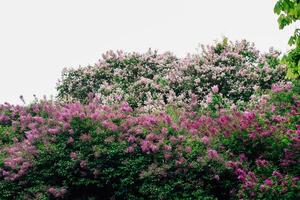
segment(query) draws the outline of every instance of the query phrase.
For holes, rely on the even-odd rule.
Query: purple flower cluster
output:
[[[110,106],[101,104],[95,99],[86,105],[76,102],[66,104],[48,101],[41,101],[26,107],[20,106],[4,105],[0,106],[0,135],[5,129],[5,134],[11,136],[6,139],[0,138],[0,184],[17,184],[28,188],[32,182],[31,177],[36,177],[43,185],[37,189],[54,198],[60,198],[75,190],[74,182],[84,185],[94,184],[110,187],[119,188],[118,192],[123,191],[124,185],[123,179],[129,181],[127,186],[132,193],[139,191],[134,187],[147,187],[143,184],[154,183],[158,180],[171,185],[181,183],[188,184],[193,190],[206,185],[210,188],[215,188],[207,192],[216,198],[218,187],[224,188],[225,194],[233,198],[245,199],[254,198],[263,198],[271,192],[276,197],[284,195],[296,194],[300,187],[299,175],[300,149],[300,100],[299,95],[294,94],[290,97],[291,86],[286,86],[284,90],[272,89],[269,98],[264,98],[265,102],[245,111],[240,111],[234,108],[219,110],[216,115],[202,114],[186,109],[176,109],[147,114],[143,112],[134,111],[128,103]],[[59,177],[42,177],[39,170],[44,170],[51,175]],[[222,89],[216,86],[212,86],[213,93],[217,94]],[[275,97],[285,99],[284,103],[274,101]],[[161,186],[160,181],[156,186]],[[135,182],[141,185],[136,186]]]

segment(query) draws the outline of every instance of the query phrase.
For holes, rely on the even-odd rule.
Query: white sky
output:
[[[127,51],[135,51],[144,52],[150,47],[161,52],[169,50],[182,57],[188,52],[195,53],[199,43],[210,44],[215,40],[226,36],[232,40],[244,38],[255,43],[260,50],[265,51],[272,46],[282,51],[287,51],[287,41],[295,26],[290,27],[285,30],[279,30],[273,10],[276,0],[96,0],[69,0],[0,0],[0,102],[21,103],[18,97],[22,94],[27,102],[31,101],[34,93],[40,98],[44,95],[55,95],[56,82],[60,78],[61,70],[65,67],[76,67],[80,65],[84,66],[96,63],[104,51],[120,49]]]

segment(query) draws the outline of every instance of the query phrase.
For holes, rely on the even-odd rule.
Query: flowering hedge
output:
[[[228,42],[225,38],[224,41],[210,46],[202,46],[202,53],[199,55],[188,55],[183,58],[178,58],[169,52],[160,54],[156,51],[150,50],[144,54],[134,53],[125,53],[121,51],[114,52],[110,51],[103,55],[103,59],[93,66],[83,67],[76,69],[65,69],[61,79],[57,86],[59,98],[66,101],[79,100],[86,103],[89,95],[97,94],[104,104],[111,105],[118,103],[121,101],[127,101],[132,107],[147,111],[152,110],[160,110],[164,109],[166,104],[176,104],[177,106],[189,104],[195,99],[198,104],[205,104],[211,87],[218,85],[221,94],[225,97],[234,102],[239,100],[248,101],[252,94],[259,89],[269,89],[273,83],[284,80],[286,66],[279,64],[279,52],[272,49],[267,53],[262,54],[253,45],[246,41]]]
[[[0,199],[113,199],[271,199],[299,199],[300,183],[300,104],[299,87],[273,85],[273,91],[266,97],[260,98],[261,103],[246,111],[239,111],[233,108],[217,111],[215,115],[200,115],[195,112],[174,109],[150,114],[141,114],[133,110],[127,102],[118,106],[99,105],[95,100],[85,105],[76,102],[67,104],[43,101],[25,107],[6,104],[0,106]]]

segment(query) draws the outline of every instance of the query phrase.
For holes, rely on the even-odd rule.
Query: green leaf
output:
[[[274,10],[275,13],[279,15],[282,9],[282,4],[279,0],[275,5]]]

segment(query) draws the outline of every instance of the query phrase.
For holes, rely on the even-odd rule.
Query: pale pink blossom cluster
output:
[[[166,104],[175,104],[179,106],[183,106],[190,105],[192,101],[200,105],[206,101],[207,95],[212,92],[221,94],[226,98],[234,102],[241,100],[248,101],[253,94],[259,89],[270,89],[273,84],[284,80],[286,66],[279,63],[279,52],[272,49],[267,53],[261,54],[253,45],[243,40],[235,42],[221,42],[214,45],[202,46],[202,53],[195,55],[188,54],[185,58],[179,58],[168,52],[160,54],[156,51],[150,50],[144,54],[136,53],[129,53],[108,51],[98,63],[93,66],[83,67],[76,69],[64,69],[61,79],[57,86],[59,98],[66,101],[78,100],[86,102],[88,98],[88,94],[93,94],[106,105],[112,105],[126,101],[134,108],[138,108],[145,111],[158,111],[164,109]]]

